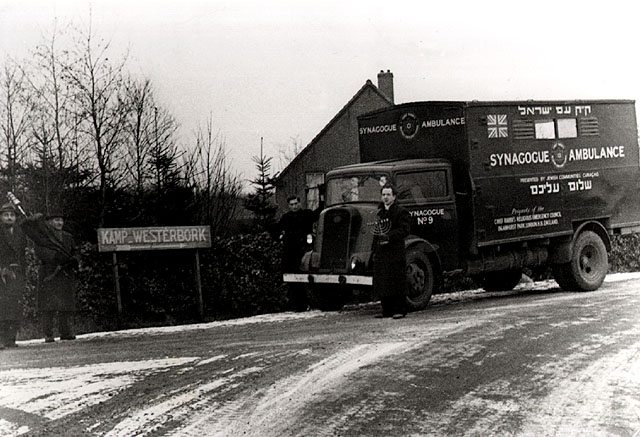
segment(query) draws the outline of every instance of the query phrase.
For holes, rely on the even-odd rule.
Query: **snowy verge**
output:
[[[86,340],[98,338],[127,337],[132,337],[146,335],[158,335],[170,333],[203,330],[214,328],[266,323],[274,323],[323,317],[333,313],[314,311],[295,313],[290,312],[267,314],[243,318],[195,324],[159,327],[132,329],[118,331],[98,332],[79,335],[78,340]],[[449,293],[444,293],[433,296],[431,303],[435,305],[441,303],[462,300],[469,297],[481,295],[485,297],[492,296],[506,296],[509,292],[497,292],[489,293],[482,289],[475,289]],[[545,290],[559,287],[553,279],[537,282],[524,282],[518,285],[511,293],[515,293],[525,290]],[[612,283],[640,279],[640,272],[608,274],[604,283]],[[21,345],[39,344],[44,342],[42,338],[17,342]],[[363,304],[367,307],[372,304]]]

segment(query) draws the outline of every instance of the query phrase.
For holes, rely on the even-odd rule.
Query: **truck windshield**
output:
[[[361,174],[357,175],[346,175],[330,179],[327,183],[326,196],[326,205],[330,206],[335,204],[353,202],[379,202],[381,198],[380,190],[383,185],[389,181],[389,176],[386,174]]]

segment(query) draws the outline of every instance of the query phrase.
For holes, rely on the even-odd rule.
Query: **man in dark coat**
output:
[[[289,211],[284,214],[279,221],[277,226],[280,238],[283,243],[283,250],[281,264],[283,273],[296,273],[300,271],[300,263],[305,252],[307,235],[313,233],[313,224],[318,219],[321,209],[321,207],[313,211],[308,209],[301,209],[300,200],[297,196],[291,196],[286,200],[288,201]],[[288,293],[289,303],[292,309],[296,311],[305,311],[308,307],[308,298],[306,294],[306,290],[303,284],[291,284],[288,288]]]
[[[392,317],[396,319],[403,318],[406,314],[406,252],[404,239],[410,233],[410,214],[406,209],[396,203],[397,190],[391,184],[385,184],[381,190],[382,201],[377,214],[378,220],[376,225],[373,252],[374,261],[373,288],[375,295],[381,297],[382,313],[381,317]]]
[[[26,238],[23,232],[16,224],[16,213],[12,203],[6,203],[0,207],[0,349],[7,347],[15,347],[17,331],[22,317],[21,298],[25,289],[25,258]]]
[[[38,307],[42,322],[46,342],[53,342],[53,320],[57,312],[58,320],[58,326],[61,340],[72,340],[76,338],[73,332],[73,317],[76,310],[77,268],[78,264],[76,243],[71,234],[63,230],[64,220],[62,213],[54,212],[44,217],[40,213],[27,218],[22,225],[24,231],[36,244],[36,255],[41,263],[39,274],[38,293]]]

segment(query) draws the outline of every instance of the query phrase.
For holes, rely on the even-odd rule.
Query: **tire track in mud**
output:
[[[230,403],[220,410],[211,412],[212,418],[187,425],[176,430],[176,435],[189,436],[211,435],[216,436],[242,435],[249,436],[275,436],[288,435],[287,430],[291,428],[303,408],[315,400],[321,397],[323,393],[341,385],[347,376],[366,366],[373,364],[393,354],[403,353],[415,346],[409,342],[392,342],[388,343],[362,344],[341,351],[312,365],[300,373],[277,381],[268,388],[260,390],[247,399],[242,399]]]
[[[639,387],[640,369],[632,360],[640,358],[636,344],[620,352],[619,347],[640,338],[640,326],[624,330],[630,320],[623,318],[607,326],[603,319],[615,320],[615,305],[604,310],[595,302],[601,295],[587,297],[576,294],[524,305],[482,309],[474,313],[474,323],[464,322],[456,329],[432,332],[434,339],[410,351],[397,366],[373,370],[363,385],[354,384],[339,398],[327,399],[324,406],[320,405],[288,431],[287,435],[446,435],[467,433],[471,435],[510,434],[525,424],[524,435],[566,435],[573,428],[574,434],[586,424],[597,434],[610,435],[612,431],[623,430],[623,434],[633,428],[634,419],[640,424],[640,399],[628,400],[635,391],[627,387]],[[552,336],[563,337],[561,331],[569,328],[579,331],[585,328],[597,333],[587,338],[588,347],[580,342],[569,342],[569,352],[561,350],[567,342],[555,346],[554,354],[539,356],[534,362],[550,362],[552,368],[526,366],[526,358],[516,356],[516,367],[510,368],[510,351],[493,349],[494,345],[513,344],[517,351],[527,354],[528,345],[535,343],[538,329],[553,325],[554,317],[559,321]],[[437,407],[432,398],[442,387],[442,381],[437,380],[445,375],[471,378],[456,389],[450,389],[449,396],[459,399],[448,407]],[[598,420],[589,418],[588,403],[583,400],[603,393],[606,400],[619,399],[626,403],[617,414],[614,409],[596,402],[596,411],[601,423],[616,423],[618,427],[597,427]],[[566,318],[529,311],[547,304],[562,303],[558,309],[570,304],[571,299],[583,314]],[[639,299],[607,296],[607,302],[633,306]],[[545,423],[556,426],[559,432],[550,432]],[[608,333],[600,334],[601,324],[608,327]],[[594,361],[598,362],[585,370],[577,370]],[[411,398],[426,397],[423,405]],[[562,403],[563,399],[573,400],[565,409]],[[547,421],[547,416],[555,415],[555,421]],[[539,408],[541,404],[549,404],[549,408]],[[541,351],[547,350],[543,341]],[[447,406],[450,401],[442,399]],[[598,310],[598,317],[592,316]]]
[[[348,388],[334,397],[330,406],[307,408],[316,412],[316,416],[302,420],[290,435],[311,435],[324,436],[347,435],[408,435],[418,429],[425,417],[420,406],[408,399],[421,392],[433,392],[441,382],[436,377],[422,379],[416,369],[433,369],[432,376],[449,371],[454,372],[466,362],[481,367],[483,359],[492,353],[481,342],[500,341],[509,330],[522,328],[527,323],[519,322],[504,327],[495,322],[496,314],[490,313],[466,321],[443,324],[439,320],[425,332],[405,331],[405,335],[412,335],[420,338],[413,347],[396,360],[384,363],[372,369],[360,380],[353,380]],[[415,435],[431,435],[437,428],[430,428]],[[411,394],[407,395],[407,389],[411,387]]]
[[[251,367],[232,373],[224,377],[216,379],[188,390],[181,390],[176,394],[163,401],[153,404],[130,415],[111,430],[104,435],[108,437],[116,437],[126,435],[134,435],[138,436],[150,434],[164,426],[167,421],[179,420],[211,402],[206,396],[213,394],[219,396],[239,386],[235,381],[247,376],[261,371],[262,367]]]
[[[246,392],[256,378],[260,378],[265,368],[280,360],[289,361],[295,357],[304,356],[310,353],[308,349],[283,351],[271,349],[260,348],[255,351],[245,351],[239,354],[221,354],[195,361],[176,370],[174,388],[170,391],[161,394],[153,399],[145,399],[137,409],[120,411],[116,420],[111,421],[111,427],[107,428],[102,423],[94,423],[84,427],[85,431],[107,436],[116,436],[173,435],[175,428],[186,421],[192,422],[198,421],[200,417],[209,417],[209,411],[224,409],[227,399],[237,396],[238,392]]]
[[[428,366],[438,363],[449,363],[454,367],[462,360],[467,360],[482,354],[484,347],[477,344],[481,335],[472,332],[482,332],[482,326],[493,323],[495,319],[504,314],[490,311],[467,320],[449,318],[429,323],[428,328],[413,325],[405,326],[400,325],[394,332],[388,332],[390,342],[354,345],[348,349],[344,349],[292,376],[275,380],[269,388],[260,389],[247,398],[235,400],[208,410],[176,429],[172,435],[189,436],[214,435],[278,436],[289,435],[331,435],[350,434],[354,420],[364,427],[383,410],[390,410],[398,393],[382,390],[382,400],[369,397],[345,406],[343,410],[332,410],[333,414],[328,416],[317,414],[322,408],[314,408],[331,398],[338,398],[346,392],[355,391],[355,387],[343,383],[349,378],[359,378],[357,372],[367,366],[376,365],[394,355],[402,355],[428,346],[429,352],[418,361],[421,365]],[[517,322],[510,326],[495,326],[491,337],[496,341],[508,330],[524,324]],[[446,339],[455,335],[465,335],[466,331],[470,333],[463,342],[450,342]],[[367,387],[368,382],[365,375],[363,390],[376,390],[381,387]],[[435,342],[440,343],[439,347],[432,349]],[[371,372],[384,373],[388,369]],[[404,415],[411,415],[407,409]]]
[[[393,356],[399,356],[432,341],[432,336],[462,331],[478,323],[477,319],[461,323],[442,323],[426,333],[418,328],[397,326],[399,330],[389,334],[386,342],[365,343],[348,346],[290,376],[262,382],[264,388],[260,388],[256,391],[241,393],[243,397],[201,412],[186,423],[175,429],[172,435],[189,436],[214,435],[221,436],[235,435],[258,436],[309,435],[324,435],[337,427],[340,421],[332,417],[323,417],[321,427],[313,426],[307,429],[300,429],[301,422],[307,422],[308,409],[315,410],[315,405],[323,403],[329,397],[340,396],[343,390],[349,390],[351,379],[358,378],[360,370],[377,366]],[[362,405],[351,413],[368,414],[372,409],[372,405]],[[300,420],[303,415],[306,420]]]
[[[55,420],[107,399],[112,394],[125,389],[136,381],[145,378],[148,374],[166,371],[170,368],[192,362],[196,358],[187,357],[178,359],[152,360],[136,362],[117,362],[71,367],[56,367],[29,369],[16,369],[0,371],[0,402],[3,406],[22,410],[28,413],[38,414],[50,420]]]
[[[523,356],[510,352],[516,363],[509,363],[502,356],[487,363],[497,373],[491,378],[476,378],[477,386],[469,389],[440,413],[430,411],[416,415],[419,434],[442,435],[460,434],[477,435],[503,435],[507,434],[539,436],[552,435],[626,435],[640,429],[640,400],[636,389],[640,386],[640,326],[638,316],[633,317],[633,307],[640,308],[637,293],[630,294],[624,289],[617,296],[606,298],[609,305],[595,304],[603,295],[570,295],[574,302],[567,302],[553,311],[552,301],[547,312],[529,316],[530,327],[523,323],[521,331],[521,343],[511,342]],[[531,305],[504,308],[512,314],[525,316]],[[574,312],[568,317],[562,314],[566,306],[579,307],[584,314]],[[541,335],[538,326],[552,327]],[[501,366],[515,366],[506,373],[501,371]],[[622,309],[626,310],[627,317],[621,315]],[[474,342],[484,341],[479,336]],[[456,357],[450,357],[449,361],[454,362]]]
[[[640,397],[628,387],[640,387],[640,341],[614,354],[604,357],[568,378],[557,379],[556,386],[541,403],[532,408],[521,430],[524,435],[542,435],[546,434],[563,435],[579,435],[587,432],[591,435],[624,435],[630,431],[640,432]],[[636,332],[636,338],[640,332]]]
[[[192,362],[197,358],[189,357],[173,359],[164,359],[122,362],[111,362],[68,367],[54,367],[0,370],[0,405],[7,411],[13,410],[13,414],[1,414],[10,420],[0,420],[0,435],[18,435],[51,422],[66,418],[106,401],[118,393],[126,391],[129,387],[153,374],[165,372],[174,367],[179,367]],[[41,417],[38,422],[33,417]]]

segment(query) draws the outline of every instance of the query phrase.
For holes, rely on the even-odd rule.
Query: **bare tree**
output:
[[[153,87],[149,79],[140,81],[130,78],[126,84],[126,96],[129,108],[128,115],[125,125],[127,145],[126,157],[124,165],[127,173],[127,179],[133,186],[138,197],[142,196],[146,182],[151,180],[155,181],[156,191],[161,191],[163,187],[178,179],[180,167],[179,162],[180,153],[177,146],[176,136],[178,128],[178,123],[168,110],[162,107],[157,103]]]
[[[72,97],[69,86],[63,79],[62,71],[70,64],[68,52],[59,50],[57,46],[59,36],[63,35],[55,25],[52,34],[41,44],[37,46],[33,54],[33,74],[27,76],[34,94],[37,113],[37,123],[45,123],[53,133],[53,142],[52,147],[55,157],[53,161],[59,170],[64,170],[71,158],[73,150],[70,144],[76,130],[77,119],[71,111]]]
[[[79,123],[81,119],[76,111],[73,88],[63,73],[72,62],[68,51],[60,49],[60,40],[69,35],[65,31],[59,30],[56,22],[50,35],[43,37],[43,42],[37,45],[30,58],[22,68],[29,85],[28,92],[32,100],[30,115],[30,133],[33,138],[32,147],[33,156],[30,176],[37,178],[38,191],[45,208],[62,205],[63,194],[67,188],[77,187],[91,183],[94,166],[87,150],[85,137],[79,133]]]
[[[100,213],[100,225],[104,225],[108,190],[115,187],[122,176],[117,167],[122,151],[124,128],[129,110],[128,103],[125,98],[123,70],[127,59],[126,54],[118,63],[113,63],[109,57],[110,43],[100,39],[95,41],[90,24],[86,31],[78,30],[71,62],[63,67],[64,77],[73,89],[74,109],[79,121],[79,132],[87,136],[97,166],[101,204]]]
[[[239,208],[239,199],[242,189],[242,179],[232,171],[226,150],[226,144],[219,132],[215,133],[210,117],[205,127],[199,126],[196,132],[194,146],[186,157],[183,171],[186,179],[193,188],[199,208],[200,222],[209,224],[214,235],[223,234],[236,216]]]
[[[2,73],[0,87],[0,94],[1,98],[0,111],[1,116],[0,127],[2,131],[2,142],[5,149],[3,159],[6,168],[7,188],[12,191],[16,190],[18,169],[23,165],[27,156],[30,142],[28,133],[29,121],[29,112],[31,104],[29,95],[26,91],[26,79],[24,73],[13,60],[6,59]]]
[[[148,79],[141,82],[130,78],[126,85],[126,94],[129,99],[130,109],[125,126],[128,138],[127,145],[127,151],[128,159],[125,160],[125,167],[129,177],[139,198],[142,196],[144,189],[144,184],[147,177],[147,166],[152,140],[154,109],[153,95],[150,81]]]
[[[284,169],[288,164],[292,162],[295,157],[305,148],[301,141],[299,136],[290,137],[290,144],[278,144],[278,158],[279,170]]]

